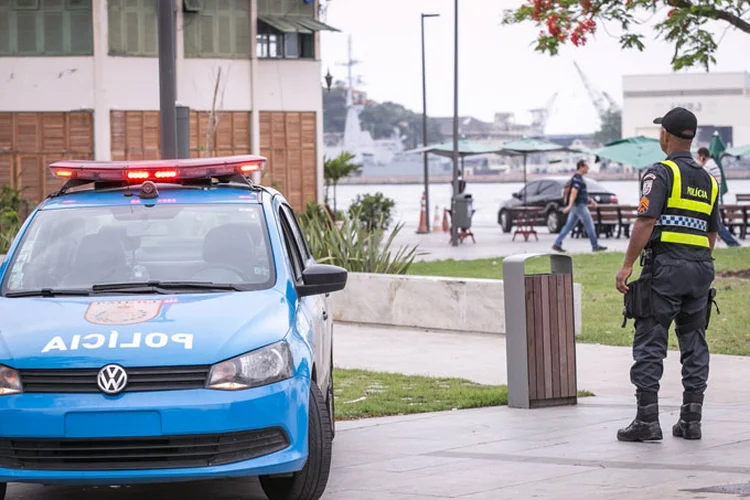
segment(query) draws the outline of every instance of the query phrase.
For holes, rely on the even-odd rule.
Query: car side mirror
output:
[[[520,199],[521,199],[521,194],[518,192],[516,192],[512,194],[513,198]]]
[[[345,288],[349,272],[345,269],[337,266],[321,264],[312,264],[303,271],[303,284],[297,286],[297,292],[300,297],[325,294],[342,290]]]

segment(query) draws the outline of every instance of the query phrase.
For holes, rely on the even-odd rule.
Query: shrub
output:
[[[322,216],[300,219],[309,246],[316,261],[322,264],[330,264],[342,267],[351,272],[359,272],[393,274],[406,274],[410,266],[419,254],[416,247],[401,246],[397,251],[392,250],[393,241],[404,225],[397,225],[386,240],[384,228],[377,228],[371,231],[359,224],[359,217],[343,218],[336,225],[327,211]]]
[[[7,185],[3,185],[0,189],[0,254],[5,254],[8,250],[11,244],[22,224],[28,212],[28,206],[25,200],[22,199],[21,192]]]
[[[349,214],[351,218],[359,221],[361,225],[369,231],[376,229],[386,229],[390,226],[392,219],[392,210],[395,206],[395,200],[385,197],[380,191],[375,194],[356,195],[357,197],[351,205],[349,209]]]

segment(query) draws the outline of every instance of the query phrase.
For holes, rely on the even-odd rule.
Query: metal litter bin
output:
[[[508,407],[533,408],[577,404],[577,384],[573,273],[571,257],[567,255],[541,253],[510,256],[503,260],[503,277],[506,335]],[[533,257],[550,257],[551,272],[547,274],[525,274],[526,261]]]
[[[460,229],[471,229],[472,217],[474,212],[473,205],[473,198],[471,194],[461,193],[456,195],[454,199],[455,203],[455,207],[454,222],[456,227]]]

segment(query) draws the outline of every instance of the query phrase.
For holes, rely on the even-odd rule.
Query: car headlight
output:
[[[15,369],[0,365],[0,396],[22,393],[23,389],[19,374]]]
[[[275,383],[292,377],[292,368],[293,362],[290,348],[286,342],[282,341],[229,360],[217,364],[212,367],[208,381],[207,388],[221,390],[240,390]]]

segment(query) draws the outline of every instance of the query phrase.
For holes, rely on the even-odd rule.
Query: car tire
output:
[[[7,483],[0,483],[0,500],[1,500],[5,499],[7,488]]]
[[[499,222],[503,232],[506,233],[510,233],[512,228],[512,222],[508,213],[506,210],[501,210],[499,216]]]
[[[553,207],[547,212],[546,219],[546,224],[549,232],[554,234],[560,232],[562,228],[561,223],[561,213],[557,209]]]
[[[327,485],[330,473],[332,454],[332,445],[331,422],[325,398],[316,383],[312,382],[310,393],[308,427],[308,459],[303,469],[288,476],[261,476],[259,480],[263,491],[270,500],[318,500],[323,494]]]

